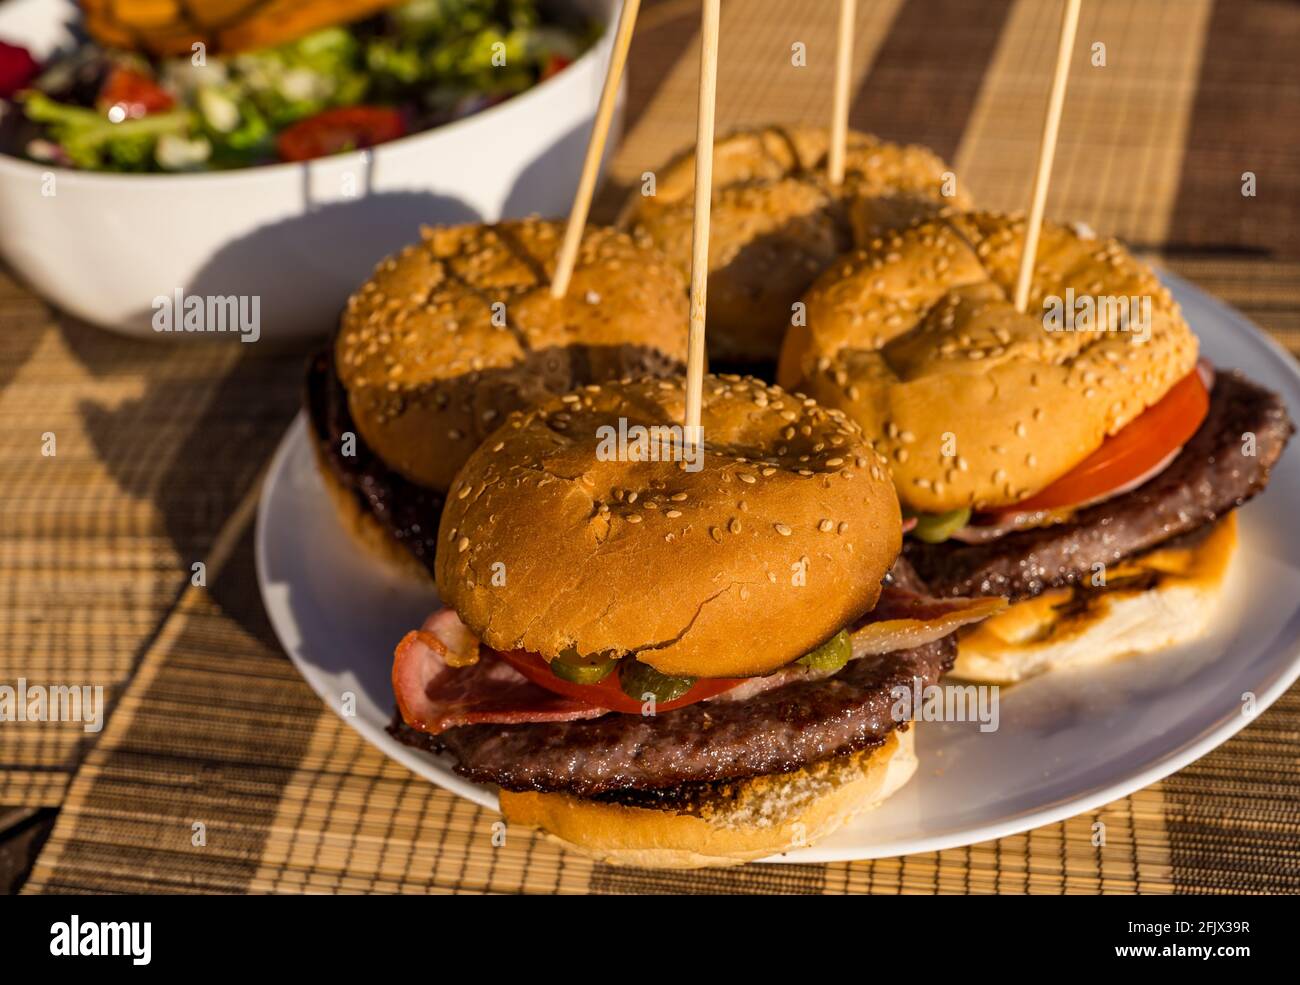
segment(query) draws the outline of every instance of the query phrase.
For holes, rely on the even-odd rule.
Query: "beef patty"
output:
[[[389,468],[366,444],[357,430],[348,407],[346,393],[333,365],[333,348],[329,347],[312,358],[306,375],[304,400],[319,458],[339,483],[356,497],[362,510],[373,517],[433,574],[438,526],[445,499],[443,494],[410,481]],[[354,455],[343,455],[343,436],[349,433],[354,437]]]
[[[1081,510],[1068,522],[1010,534],[982,544],[925,544],[909,538],[904,552],[935,596],[1006,595],[1013,601],[1033,597],[1049,589],[1075,584],[1090,576],[1095,563],[1112,564],[1211,523],[1264,490],[1271,470],[1295,429],[1280,398],[1234,371],[1217,375],[1205,421],[1171,464],[1158,475],[1132,491]],[[1243,454],[1243,435],[1255,434],[1255,455]]]

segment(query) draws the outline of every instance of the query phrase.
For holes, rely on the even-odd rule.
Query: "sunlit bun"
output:
[[[685,415],[682,381],[652,380],[589,387],[512,418],[469,459],[448,495],[438,534],[436,578],[440,596],[482,640],[498,650],[525,649],[550,659],[571,646],[581,654],[632,654],[665,673],[709,677],[756,675],[773,671],[810,650],[875,606],[883,579],[901,548],[901,523],[897,500],[883,461],[844,416],[753,379],[706,376],[702,417],[706,450],[701,471],[688,471],[683,461],[603,460],[601,428],[678,425]]]
[[[575,797],[568,794],[500,791],[501,809],[508,823],[537,827],[564,847],[611,864],[655,868],[691,868],[734,865],[814,844],[859,814],[874,807],[902,787],[916,770],[913,730],[891,732],[881,747],[834,759],[792,773],[763,776],[719,786],[714,793],[685,808],[639,807]]]
[[[1027,312],[1019,315],[1011,302],[1025,227],[1021,218],[985,213],[944,216],[876,239],[864,249],[835,263],[808,291],[806,327],[793,327],[786,337],[778,371],[779,381],[849,413],[889,457],[903,505],[920,512],[1013,505],[1064,474],[1164,394],[1196,365],[1197,343],[1173,299],[1148,266],[1135,259],[1116,241],[1090,238],[1061,225],[1045,222]],[[1045,324],[1045,298],[1066,298],[1068,288],[1078,296],[1150,297],[1150,324],[1119,332],[1108,308],[1097,324],[1110,331],[1049,331]]]
[[[708,310],[710,356],[718,360],[749,362],[774,360],[793,315],[792,307],[813,279],[852,243],[851,230],[865,236],[927,216],[947,206],[965,207],[969,204],[961,193],[945,198],[947,165],[926,148],[886,143],[864,133],[849,133],[844,184],[833,188],[826,179],[827,131],[819,127],[769,127],[733,133],[715,143]],[[658,245],[685,275],[689,275],[693,218],[694,153],[689,150],[658,171],[653,198],[636,190],[625,208],[622,223],[635,231],[639,239]]]
[[[1125,561],[1107,572],[1105,589],[1070,588],[1055,590],[1017,604],[971,629],[961,637],[954,674],[967,680],[1007,684],[1055,669],[1096,665],[1139,654],[1154,652],[1198,638],[1205,633],[1217,608],[1238,542],[1235,511],[1218,522],[1200,544],[1162,549]]]
[[[577,386],[632,375],[666,375],[681,372],[686,359],[687,303],[684,279],[660,254],[609,228],[588,227],[566,297],[556,301],[548,289],[563,230],[557,223],[528,220],[490,225],[468,225],[427,230],[423,240],[381,263],[371,278],[350,298],[336,343],[336,363],[357,428],[369,446],[394,470],[424,486],[444,491],[472,450],[514,410],[531,406]]]

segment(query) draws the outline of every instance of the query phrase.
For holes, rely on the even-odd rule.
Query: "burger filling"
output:
[[[999,595],[1015,601],[1088,580],[1098,564],[1112,565],[1210,525],[1266,488],[1270,471],[1295,429],[1279,396],[1235,373],[1219,373],[1207,387],[1204,374],[1194,373],[1068,475],[1015,507],[968,522],[951,518],[922,518],[904,552],[936,596]],[[941,536],[928,536],[944,523],[950,526]]]
[[[391,731],[404,743],[453,754],[462,774],[514,790],[556,790],[584,795],[670,788],[784,772],[879,744],[903,720],[893,713],[896,688],[935,682],[955,657],[952,632],[1001,610],[1005,603],[995,599],[935,599],[927,596],[904,562],[891,575],[873,612],[800,658],[763,677],[736,679],[667,677],[633,654],[583,659],[567,654],[547,662],[535,654],[494,650],[476,640],[451,609],[441,609],[397,645],[392,673],[399,711]],[[573,664],[598,668],[605,676],[585,685],[571,680]]]

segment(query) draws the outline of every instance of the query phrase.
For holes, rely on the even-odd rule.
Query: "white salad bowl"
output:
[[[573,6],[605,25],[598,41],[566,70],[501,104],[461,120],[375,147],[300,164],[286,163],[219,172],[143,175],[75,171],[0,154],[0,258],[47,301],[78,318],[121,333],[161,338],[154,325],[161,298],[239,299],[259,317],[258,338],[283,341],[324,334],[333,327],[343,303],[382,257],[417,239],[420,225],[568,213],[611,48],[618,0],[570,0]],[[0,39],[26,46],[40,59],[73,42],[79,14],[72,0],[10,0],[0,6]],[[614,146],[621,131],[621,97],[608,147]]]

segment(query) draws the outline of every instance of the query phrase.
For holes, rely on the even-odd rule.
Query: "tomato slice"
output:
[[[40,72],[40,65],[26,48],[0,40],[0,99],[8,99],[24,88]]]
[[[558,54],[552,53],[548,58],[540,73],[540,80],[544,81],[558,74],[566,68],[572,63],[572,59],[566,57]]]
[[[135,70],[121,66],[115,66],[110,71],[102,85],[96,99],[96,107],[107,114],[116,109],[120,110],[120,120],[141,118],[151,113],[168,111],[176,104],[172,96],[149,76]]]
[[[621,690],[616,670],[597,684],[582,685],[566,681],[554,674],[547,663],[537,654],[521,650],[497,651],[502,658],[531,681],[548,690],[612,711],[641,714],[642,702],[627,695]],[[700,678],[685,695],[672,701],[658,705],[656,711],[665,711],[683,707],[728,691],[744,683],[744,678]]]
[[[326,110],[292,124],[277,136],[277,150],[282,161],[300,162],[348,151],[366,148],[402,137],[407,133],[405,123],[399,111],[390,107],[372,106],[352,106]]]
[[[1199,370],[1195,369],[1170,389],[1166,395],[1114,435],[1106,439],[1100,447],[1069,472],[1026,500],[991,512],[995,516],[1055,509],[1093,501],[1139,478],[1160,464],[1194,435],[1207,415],[1209,407],[1209,391]]]

